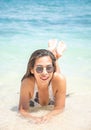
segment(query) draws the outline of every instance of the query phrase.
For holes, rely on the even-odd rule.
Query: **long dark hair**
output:
[[[44,56],[49,56],[51,58],[53,67],[54,67],[54,73],[56,70],[56,63],[55,65],[56,59],[52,52],[48,50],[44,49],[40,49],[35,51],[34,51],[31,56],[28,63],[26,72],[22,79],[23,80],[26,78],[33,76],[35,76],[31,73],[31,69],[33,69],[35,64],[36,59],[37,59]]]

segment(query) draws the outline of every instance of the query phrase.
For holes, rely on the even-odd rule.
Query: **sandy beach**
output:
[[[2,91],[0,91],[0,126],[0,130],[91,130],[91,100],[90,102],[91,96],[91,92],[84,92],[74,93],[70,95],[70,96],[66,98],[66,106],[64,112],[59,115],[56,116],[48,122],[43,124],[35,124],[32,120],[24,118],[20,116],[17,110],[18,110],[19,91],[18,89],[14,87],[15,88],[9,87],[6,90],[3,86]],[[36,107],[32,112],[33,115],[41,116],[49,112],[53,107],[52,106],[48,107],[49,106],[41,108]],[[11,92],[12,90],[12,94]]]

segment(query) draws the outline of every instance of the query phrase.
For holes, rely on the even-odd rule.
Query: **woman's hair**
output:
[[[48,50],[44,49],[40,49],[35,51],[34,51],[31,56],[28,63],[26,72],[22,79],[23,80],[26,78],[33,76],[35,76],[31,73],[31,69],[33,69],[35,64],[36,60],[41,57],[48,56],[51,58],[53,67],[54,67],[54,73],[56,70],[56,62],[55,64],[56,60],[56,59],[52,52]]]

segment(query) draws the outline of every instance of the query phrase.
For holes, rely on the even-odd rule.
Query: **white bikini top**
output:
[[[38,88],[36,83],[35,82],[34,92],[33,96],[29,103],[31,107],[33,107],[37,105],[38,105],[42,106],[39,104],[38,93]],[[49,87],[48,85],[49,97],[49,101],[48,105],[54,105],[54,98],[53,93],[52,84],[50,83]]]

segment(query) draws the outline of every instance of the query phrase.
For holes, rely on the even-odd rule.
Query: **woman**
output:
[[[61,73],[58,65],[57,60],[62,54],[65,48],[65,46],[61,41],[56,48],[57,43],[56,40],[53,40],[49,41],[49,46],[48,50],[43,49],[37,50],[32,54],[29,60],[26,73],[25,74],[22,79],[21,86],[20,94],[19,111],[24,117],[27,117],[32,119],[35,120],[36,123],[42,123],[51,119],[52,117],[53,116],[62,112],[65,106],[66,85],[66,81],[64,77]],[[51,111],[47,114],[41,117],[39,117],[33,116],[30,112],[29,114],[29,109],[30,105],[32,107],[39,104],[42,106],[49,105],[54,105],[54,107],[52,111]]]

